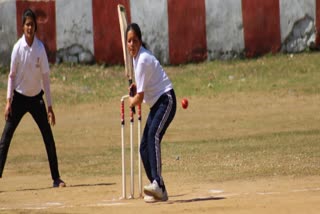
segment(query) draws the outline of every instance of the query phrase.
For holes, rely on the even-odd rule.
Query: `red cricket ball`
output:
[[[183,109],[187,109],[188,105],[188,100],[185,98],[183,98],[181,102],[181,104]]]

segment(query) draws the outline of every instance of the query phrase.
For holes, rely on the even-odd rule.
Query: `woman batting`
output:
[[[126,39],[129,53],[133,58],[136,85],[132,84],[130,88],[135,91],[134,96],[129,99],[129,104],[130,108],[135,106],[144,102],[150,106],[150,111],[148,115],[141,142],[140,149],[140,153],[146,174],[150,182],[150,184],[144,187],[145,199],[146,202],[162,201],[168,201],[168,196],[164,181],[161,174],[162,170],[161,155],[161,141],[167,129],[174,117],[176,112],[176,99],[172,84],[170,80],[157,59],[143,45],[140,27],[137,24],[133,23],[127,27],[126,35]]]
[[[11,57],[11,62],[10,71],[8,79],[7,102],[5,109],[5,125],[0,142],[0,178],[1,178],[5,164],[11,140],[16,129],[23,116],[28,112],[30,113],[40,129],[44,142],[51,172],[51,176],[53,180],[53,187],[64,187],[65,183],[61,180],[58,168],[58,164],[54,139],[50,125],[55,125],[55,116],[53,111],[51,99],[49,75],[50,71],[47,56],[43,44],[35,35],[37,28],[36,16],[32,10],[28,9],[23,14],[22,21],[23,35],[14,46]],[[43,98],[43,94],[45,94],[48,107],[47,112]]]

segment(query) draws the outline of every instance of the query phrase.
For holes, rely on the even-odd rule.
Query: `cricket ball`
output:
[[[187,109],[188,105],[188,100],[185,98],[183,98],[181,102],[181,104],[183,109]]]

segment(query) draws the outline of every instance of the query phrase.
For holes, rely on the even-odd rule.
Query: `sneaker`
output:
[[[57,179],[55,179],[53,183],[53,187],[55,188],[56,187],[66,187],[66,185],[64,181],[59,178]]]
[[[154,180],[153,183],[150,184],[144,187],[144,192],[146,195],[153,196],[155,199],[162,200],[163,196],[163,192],[162,188],[160,188],[156,180]]]
[[[168,195],[166,189],[163,193],[162,199],[161,200],[157,199],[153,196],[149,195],[145,195],[144,197],[144,201],[147,203],[163,202],[168,200]]]
[[[168,199],[168,194],[166,188],[164,192],[163,190],[163,195],[161,201],[167,201]]]
[[[154,203],[158,201],[159,200],[156,200],[153,196],[147,195],[144,196],[144,201],[147,203]]]

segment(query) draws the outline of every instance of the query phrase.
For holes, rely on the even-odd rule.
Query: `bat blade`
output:
[[[119,21],[120,26],[121,38],[122,43],[123,53],[125,68],[125,74],[132,82],[133,70],[132,58],[130,55],[127,48],[126,37],[126,31],[128,23],[127,20],[126,10],[124,6],[120,4],[119,3],[117,7],[118,11]]]
[[[127,21],[126,10],[124,6],[120,4],[117,5],[117,6],[119,22],[120,26],[121,38],[122,43],[123,53],[125,68],[125,75],[127,76],[129,84],[129,86],[132,84],[133,80],[133,65],[132,58],[129,53],[127,48],[126,35],[127,25],[128,25]],[[133,91],[134,90],[130,90],[130,96],[132,97],[134,96]],[[135,113],[135,108],[132,108],[132,112]]]

